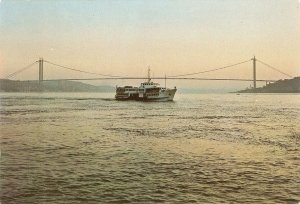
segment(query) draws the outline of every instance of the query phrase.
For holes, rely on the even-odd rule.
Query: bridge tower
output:
[[[256,89],[256,60],[255,56],[252,58],[253,62],[253,88]]]
[[[38,62],[39,62],[39,82],[40,84],[43,80],[43,60],[44,62],[43,58],[40,58]]]

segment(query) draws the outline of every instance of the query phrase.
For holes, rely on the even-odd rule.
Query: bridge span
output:
[[[257,62],[269,68],[286,76],[286,77],[293,78],[292,76],[268,64],[263,61],[258,59],[254,56],[253,58],[228,65],[211,69],[208,69],[197,72],[181,74],[177,75],[160,77],[152,77],[152,79],[171,80],[191,80],[214,81],[249,81],[253,82],[253,88],[256,88],[256,82],[273,82],[278,81],[273,79],[257,79],[257,73],[256,75],[257,66]],[[104,74],[86,71],[81,69],[78,69],[57,64],[47,60],[40,58],[40,59],[20,69],[13,73],[6,76],[6,80],[12,78],[24,71],[30,68],[38,62],[39,68],[39,82],[48,81],[62,81],[66,80],[71,81],[86,81],[91,80],[89,81],[102,80],[130,80],[147,79],[147,77],[136,77],[120,76]],[[252,61],[253,75],[251,79],[229,78],[214,78],[192,77],[188,76],[193,76],[205,73],[213,72],[234,67],[249,62]],[[75,78],[53,79],[44,79],[44,63],[46,63],[60,68],[92,75],[97,76],[93,78]]]

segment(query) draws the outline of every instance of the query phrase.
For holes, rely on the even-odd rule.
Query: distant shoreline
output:
[[[69,92],[75,92],[114,93],[115,91],[115,87],[107,85],[108,86],[97,86],[76,81],[64,81],[60,80],[54,81],[43,81],[42,85],[40,85],[38,80],[34,81],[20,81],[16,80],[0,79],[0,93],[27,93],[56,92],[60,93]],[[179,92],[183,93],[194,94],[204,94],[213,93],[217,94],[234,93],[281,93],[300,93],[300,77],[296,77],[292,79],[280,80],[273,83],[270,83],[260,88],[252,89],[247,89],[236,91],[212,89],[199,89],[179,88]]]
[[[292,79],[290,79],[280,80],[273,83],[270,83],[260,88],[253,89],[249,89],[241,90],[233,93],[300,93],[300,77],[296,77]]]
[[[0,92],[29,92],[27,93],[34,92],[114,92],[115,88],[111,86],[96,86],[76,81],[63,81],[59,80],[55,81],[43,81],[41,85],[38,81],[20,81],[4,79],[0,79]]]

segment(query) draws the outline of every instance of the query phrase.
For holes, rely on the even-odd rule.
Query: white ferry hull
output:
[[[178,89],[166,89],[165,91],[161,92],[160,92],[158,96],[147,96],[139,97],[140,100],[147,101],[162,101],[160,102],[167,101],[173,101],[173,99],[177,90]]]

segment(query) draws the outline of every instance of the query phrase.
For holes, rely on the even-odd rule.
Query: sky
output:
[[[254,55],[259,59],[293,76],[299,76],[300,72],[300,0],[146,0],[21,0],[0,0],[0,79],[35,61],[40,57],[57,64],[100,74],[143,77],[147,75],[147,66],[151,67],[153,77],[176,75],[203,71],[224,66],[251,59]],[[252,78],[252,63],[250,62],[233,68],[211,73],[195,75],[194,77],[221,78]],[[179,81],[168,81],[170,86],[193,87],[242,87],[249,86],[251,82],[221,82],[207,81],[203,82]],[[44,79],[71,78],[88,78],[96,76],[61,69],[49,64],[44,64]],[[257,63],[257,79],[279,79],[287,77]],[[21,80],[38,79],[38,64],[13,78]],[[139,81],[97,81],[92,83],[116,85],[129,84],[138,85]]]

